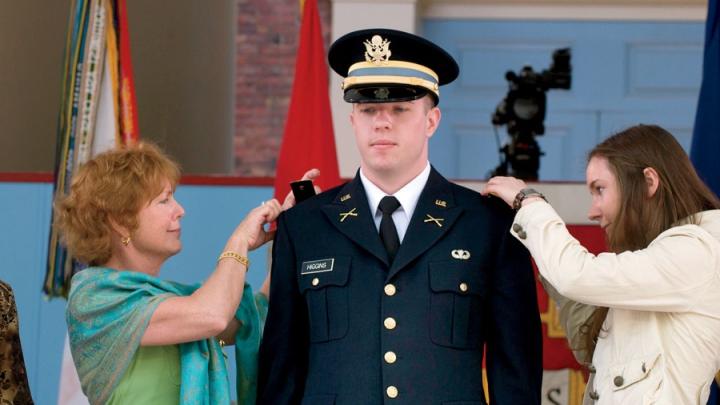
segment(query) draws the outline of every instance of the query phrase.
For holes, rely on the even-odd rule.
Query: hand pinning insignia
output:
[[[442,221],[444,221],[444,218],[435,218],[428,214],[426,214],[426,218],[427,217],[424,221],[424,223],[434,222],[438,227],[442,227]]]
[[[340,213],[340,222],[342,222],[350,216],[355,217],[359,216],[358,215],[357,211],[356,213],[356,208],[352,208],[350,211],[346,212]]]
[[[451,256],[456,259],[463,260],[468,260],[471,256],[469,251],[460,249],[456,249],[451,251]]]

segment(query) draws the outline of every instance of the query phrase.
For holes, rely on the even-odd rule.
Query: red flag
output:
[[[120,57],[120,114],[121,118],[120,127],[120,132],[123,143],[133,143],[137,141],[139,137],[139,130],[137,114],[136,113],[137,107],[131,59],[129,39],[128,18],[125,0],[118,0],[116,4],[117,10],[117,17],[119,36],[118,41],[118,45]]]
[[[282,203],[290,189],[289,182],[299,179],[309,168],[318,168],[322,172],[316,183],[324,190],[340,183],[328,91],[328,71],[317,4],[317,0],[306,0],[304,5],[291,99],[281,147],[276,168],[275,186],[275,197]]]

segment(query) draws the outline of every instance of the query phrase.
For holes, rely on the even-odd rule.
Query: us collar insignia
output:
[[[375,35],[368,41],[367,39],[364,43],[366,49],[365,54],[365,58],[367,62],[371,62],[377,64],[383,63],[388,61],[392,53],[389,48],[390,44],[390,40],[384,39],[379,35]]]
[[[351,199],[351,195],[350,194],[346,194],[340,197],[340,199],[341,202],[344,202],[350,199]]]
[[[356,208],[352,208],[350,211],[346,212],[340,213],[340,222],[345,222],[343,221],[349,217],[349,216],[356,217],[358,216],[358,213],[356,212]]]
[[[447,207],[447,203],[446,201],[437,199],[436,201],[435,199],[435,205],[445,208]]]
[[[426,214],[426,218],[427,217],[424,221],[424,223],[434,222],[438,227],[442,227],[442,221],[444,221],[444,218],[435,218],[430,215],[431,214]]]

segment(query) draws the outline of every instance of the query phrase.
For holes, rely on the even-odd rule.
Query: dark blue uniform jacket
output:
[[[298,205],[280,216],[273,251],[272,279],[269,312],[260,351],[258,404],[451,404],[458,405],[485,404],[482,380],[483,355],[485,351],[491,404],[524,405],[539,404],[542,373],[541,334],[534,279],[527,251],[509,233],[513,213],[503,203],[447,181],[433,169],[422,193],[394,262],[388,266],[387,254],[378,235],[359,176],[343,186],[327,191]]]

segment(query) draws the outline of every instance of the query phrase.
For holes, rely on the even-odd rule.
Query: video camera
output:
[[[543,153],[540,149],[534,137],[545,133],[544,121],[546,113],[546,92],[550,89],[571,89],[571,67],[570,63],[571,53],[569,48],[563,48],[553,51],[551,67],[539,73],[534,72],[531,66],[524,66],[517,75],[514,71],[508,71],[505,76],[509,85],[509,90],[506,96],[498,105],[490,120],[494,126],[507,125],[507,131],[512,139],[499,150],[502,154],[500,165],[493,171],[491,175],[510,175],[527,180],[538,180],[539,158]]]

